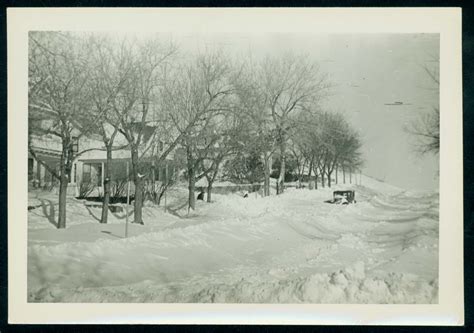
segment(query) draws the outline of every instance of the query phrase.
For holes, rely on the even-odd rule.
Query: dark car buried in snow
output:
[[[347,191],[334,191],[333,194],[333,198],[334,199],[325,201],[326,203],[337,204],[343,204],[356,203],[355,196],[355,191],[349,190],[345,190]]]

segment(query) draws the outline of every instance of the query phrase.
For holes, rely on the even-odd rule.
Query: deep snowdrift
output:
[[[247,198],[234,194],[213,196],[214,203],[198,202],[197,210],[188,214],[184,206],[186,194],[184,190],[176,190],[169,194],[167,212],[161,207],[147,206],[144,211],[145,226],[130,224],[129,238],[124,238],[124,213],[111,214],[111,224],[99,225],[100,208],[86,207],[82,201],[72,200],[68,208],[68,229],[57,231],[45,215],[52,215],[51,206],[41,207],[29,211],[28,292],[30,302],[166,302],[325,303],[436,303],[438,290],[438,194],[406,192],[363,176],[362,185],[337,185],[331,189],[288,189],[283,195],[264,198],[252,194]],[[322,201],[330,198],[334,189],[355,188],[357,205],[328,205]]]

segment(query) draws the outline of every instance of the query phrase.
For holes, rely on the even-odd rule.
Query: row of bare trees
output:
[[[300,187],[302,179],[306,170],[311,185],[317,190],[319,181],[324,188],[326,185],[331,188],[333,177],[338,181],[339,171],[342,171],[343,178],[343,182],[346,183],[346,172],[350,175],[361,168],[363,164],[363,160],[361,154],[361,141],[359,135],[349,124],[342,115],[338,113],[322,112],[316,114],[304,112],[295,120],[298,124],[292,136],[290,149],[291,155],[295,163]]]
[[[100,138],[106,155],[103,205],[101,222],[106,223],[111,192],[110,181],[113,152],[119,149],[129,149],[132,169],[130,174],[135,187],[134,206],[134,222],[143,224],[142,211],[144,184],[149,169],[142,161],[151,159],[155,165],[160,165],[172,154],[182,153],[189,194],[188,208],[195,209],[195,183],[204,177],[207,181],[207,201],[211,200],[212,187],[227,162],[236,156],[248,156],[249,148],[262,166],[264,196],[270,195],[270,178],[274,158],[279,162],[277,194],[283,193],[288,157],[294,156],[299,162],[298,174],[313,173],[317,184],[319,177],[330,186],[332,172],[340,166],[343,170],[360,166],[360,142],[357,135],[344,120],[342,116],[320,110],[320,102],[329,89],[327,78],[309,58],[290,54],[243,61],[230,59],[217,51],[191,56],[180,53],[175,45],[152,39],[117,38],[98,34],[76,34],[57,32],[31,32],[29,37],[29,134],[55,136],[60,140],[62,149],[58,169],[51,168],[36,152],[33,145],[29,145],[30,154],[59,180],[59,228],[66,227],[66,194],[73,163],[83,151],[72,150],[74,141],[83,136]]]

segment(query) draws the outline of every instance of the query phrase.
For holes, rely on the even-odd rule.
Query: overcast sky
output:
[[[322,71],[327,73],[333,86],[330,95],[324,102],[324,107],[329,110],[343,112],[362,136],[365,161],[364,173],[405,189],[438,189],[438,156],[420,156],[413,152],[413,137],[404,132],[404,125],[419,117],[422,112],[427,112],[438,106],[439,94],[433,83],[425,72],[422,66],[436,67],[439,56],[439,35],[419,34],[364,34],[342,35],[298,34],[217,34],[199,35],[190,33],[186,35],[172,35],[173,40],[179,45],[181,52],[190,53],[218,48],[231,55],[259,57],[289,52],[302,53],[319,63]],[[408,105],[388,106],[384,104],[399,102]]]

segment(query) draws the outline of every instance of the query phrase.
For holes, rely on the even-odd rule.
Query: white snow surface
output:
[[[187,212],[185,189],[175,189],[168,194],[167,211],[162,206],[144,205],[144,225],[129,224],[129,237],[124,239],[125,221],[124,213],[109,213],[109,224],[98,223],[100,207],[86,207],[84,201],[72,199],[68,203],[67,229],[57,230],[53,223],[55,197],[31,193],[29,205],[43,205],[28,212],[28,301],[33,302],[142,302],[293,303],[438,303],[438,193],[408,192],[363,176],[361,185],[340,184],[328,189],[289,189],[282,195],[263,198],[251,192],[247,199],[238,194],[221,195],[213,194],[213,203],[198,201],[196,211]],[[350,205],[332,205],[323,202],[332,198],[332,190],[355,189],[357,203]]]

